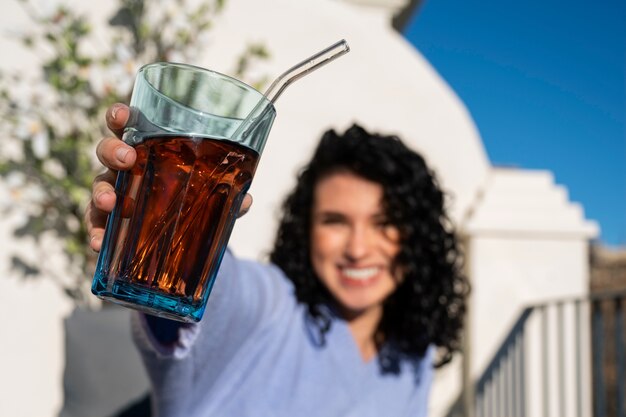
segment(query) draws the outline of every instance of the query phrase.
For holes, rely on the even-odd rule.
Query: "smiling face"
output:
[[[400,249],[399,234],[397,227],[389,225],[382,206],[383,190],[380,184],[369,181],[350,173],[340,172],[321,179],[315,188],[311,231],[311,261],[316,274],[338,303],[342,314],[348,318],[367,313],[381,314],[383,301],[396,289],[399,279],[395,277],[392,268],[394,260]]]

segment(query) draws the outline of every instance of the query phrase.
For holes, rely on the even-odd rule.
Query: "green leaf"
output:
[[[37,276],[40,274],[41,270],[37,267],[29,264],[21,258],[14,255],[11,259],[11,263],[12,269],[17,270],[21,273],[24,278],[32,278]]]
[[[45,229],[44,224],[44,220],[42,217],[34,216],[30,215],[27,220],[25,224],[15,229],[14,230],[14,235],[19,238],[27,236],[31,236],[38,239],[39,237]]]
[[[22,42],[26,47],[31,48],[34,46],[35,41],[32,35],[27,35],[22,38]]]

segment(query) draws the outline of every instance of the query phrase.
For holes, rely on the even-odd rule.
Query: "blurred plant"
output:
[[[36,255],[13,253],[12,266],[26,278],[51,277],[77,302],[84,301],[96,257],[88,247],[86,230],[82,220],[83,211],[89,198],[93,179],[102,168],[94,157],[95,144],[107,131],[103,122],[105,109],[114,102],[128,102],[135,74],[141,65],[157,61],[193,62],[206,45],[211,27],[224,5],[224,0],[119,0],[118,8],[110,19],[105,42],[97,42],[88,18],[63,5],[58,5],[50,13],[41,13],[31,0],[19,0],[35,24],[28,32],[19,34],[20,42],[38,56],[43,56],[40,73],[33,78],[20,73],[0,73],[0,116],[4,122],[0,127],[3,139],[0,143],[0,172],[12,201],[3,207],[5,214],[18,211],[23,219],[14,230],[15,238],[32,239],[37,251]],[[235,76],[243,77],[256,60],[268,58],[268,53],[262,45],[249,45],[236,62]],[[44,261],[53,244],[50,237],[63,242],[67,266],[56,271]],[[246,81],[259,87],[262,79]]]

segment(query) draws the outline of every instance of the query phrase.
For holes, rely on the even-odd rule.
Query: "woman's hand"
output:
[[[107,169],[104,173],[97,176],[94,180],[92,187],[92,197],[86,208],[84,217],[89,237],[89,245],[95,251],[100,251],[107,217],[115,206],[116,196],[114,189],[117,171],[130,169],[134,164],[137,156],[134,148],[128,145],[121,140],[124,128],[129,119],[130,111],[129,107],[120,103],[112,105],[106,112],[106,122],[108,127],[116,136],[107,137],[101,140],[97,147],[96,153],[99,160]],[[239,213],[240,217],[248,211],[252,203],[252,198],[248,193],[244,199]]]

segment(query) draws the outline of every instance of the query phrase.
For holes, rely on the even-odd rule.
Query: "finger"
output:
[[[136,160],[136,152],[134,148],[128,145],[118,138],[108,137],[99,142],[96,149],[96,154],[101,163],[109,169],[118,170],[128,170],[133,166]]]
[[[253,200],[251,195],[250,194],[246,194],[243,200],[239,211],[237,216],[238,218],[246,214],[249,210],[252,204]]]
[[[124,104],[120,103],[116,103],[111,106],[108,109],[105,117],[108,128],[119,138],[121,138],[125,127],[128,121],[130,113],[129,107]]]
[[[92,205],[97,209],[109,213],[113,210],[116,200],[116,195],[114,189],[114,185],[116,178],[116,173],[108,169],[106,172],[97,176],[94,180],[92,188]]]
[[[92,250],[99,252],[101,248],[104,235],[106,222],[108,214],[105,212],[96,208],[92,200],[85,210],[85,222],[87,226],[87,231],[89,238],[89,245]]]

